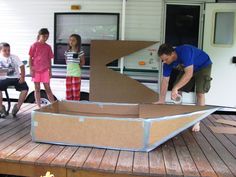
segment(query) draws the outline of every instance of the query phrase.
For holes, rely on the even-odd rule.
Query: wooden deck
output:
[[[184,131],[183,133],[173,138],[161,146],[148,153],[111,150],[103,149],[80,147],[67,146],[44,144],[36,143],[32,142],[30,134],[30,112],[35,109],[35,105],[31,104],[24,104],[16,120],[10,117],[6,119],[0,119],[0,174],[9,174],[22,176],[39,177],[49,171],[56,177],[110,177],[147,176],[219,176],[230,177],[236,176],[236,135],[214,134],[208,126],[213,125],[221,125],[213,121],[220,118],[231,120],[236,120],[236,116],[232,115],[218,115],[214,114],[202,121],[201,128],[201,132],[193,133],[189,130]]]

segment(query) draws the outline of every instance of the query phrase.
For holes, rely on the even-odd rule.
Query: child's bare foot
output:
[[[192,128],[192,131],[195,132],[201,131],[200,130],[200,122],[196,123]]]

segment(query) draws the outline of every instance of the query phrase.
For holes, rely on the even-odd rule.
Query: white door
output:
[[[203,48],[210,56],[213,62],[212,73],[213,78],[211,87],[210,91],[206,95],[206,104],[211,105],[216,105],[232,107],[236,107],[236,63],[233,63],[233,57],[236,57],[236,3],[213,3],[211,4],[206,4],[205,17],[204,35],[203,44]]]

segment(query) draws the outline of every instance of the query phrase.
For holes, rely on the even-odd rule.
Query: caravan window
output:
[[[64,52],[67,48],[68,39],[70,35],[75,33],[80,35],[82,40],[82,49],[85,53],[86,66],[90,66],[90,46],[91,40],[97,39],[112,40],[119,40],[119,14],[115,13],[55,13],[54,40],[54,51],[55,55],[54,64],[65,64]],[[117,61],[111,64],[112,66],[117,66]]]
[[[200,5],[191,5],[171,4],[167,4],[166,7],[166,13],[165,34],[165,42],[171,44],[175,46],[185,44],[190,44],[195,46],[198,47],[199,41],[199,35],[200,15]]]
[[[227,45],[231,45],[233,44],[234,28],[235,24],[234,23],[234,12],[219,12],[215,13],[215,20],[214,37],[214,44]]]

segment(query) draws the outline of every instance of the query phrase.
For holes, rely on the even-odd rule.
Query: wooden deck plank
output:
[[[187,147],[188,148],[192,158],[194,161],[201,176],[207,177],[209,176],[213,177],[217,177],[217,175],[211,166],[211,165],[207,159],[199,146],[195,140],[195,139],[192,135],[193,132],[189,132],[192,130],[187,130],[183,132],[182,135],[183,138]]]
[[[20,163],[33,164],[35,164],[36,160],[40,158],[40,156],[41,156],[52,146],[48,144],[41,144],[35,148],[23,158],[20,161]]]
[[[99,168],[99,170],[103,171],[114,172],[116,167],[117,161],[118,161],[119,151],[117,150],[106,150],[106,151],[104,155],[103,159]]]
[[[11,119],[12,121],[9,122],[8,121],[10,118],[0,123],[2,124],[6,125],[0,129],[0,142],[8,138],[16,133],[27,126],[31,125],[30,124],[30,112],[32,107],[26,107],[29,109],[25,110],[27,112],[22,113],[22,115],[17,118]],[[5,121],[8,122],[8,123],[9,124],[4,124],[4,123]]]
[[[19,139],[25,136],[26,135],[28,135],[30,130],[29,131],[29,126],[25,125],[26,127],[23,126],[21,130],[19,132],[16,128],[16,130],[13,135],[13,133],[7,133],[7,138],[3,138],[2,137],[2,136],[1,135],[0,139],[2,138],[3,140],[1,140],[0,147],[0,151],[1,150],[5,148]]]
[[[6,158],[16,151],[30,141],[31,141],[31,137],[28,133],[27,135],[21,138],[13,143],[7,147],[0,151],[0,159],[4,159]]]
[[[142,152],[135,152],[134,155],[133,171],[134,174],[142,175],[145,174],[149,174],[149,164],[148,153]]]
[[[77,168],[81,168],[84,164],[92,150],[92,148],[88,148],[80,147],[75,153],[67,164],[67,167],[70,168],[76,169]]]
[[[20,130],[18,129],[24,129],[25,127],[30,125],[30,123],[29,119],[27,120],[25,120],[14,122],[9,125],[5,127],[0,130],[0,141],[2,141],[10,136],[14,134],[18,131]]]
[[[65,146],[65,147],[58,155],[51,163],[50,165],[53,166],[61,167],[65,167],[67,163],[74,154],[78,148],[78,147],[69,146]]]
[[[227,115],[229,120],[233,120],[236,121],[236,115]]]
[[[133,169],[133,162],[134,156],[134,152],[126,151],[121,151],[118,159],[116,170],[117,173],[124,173],[131,174]]]
[[[170,140],[166,142],[162,147],[163,156],[164,158],[164,162],[166,166],[166,171],[167,175],[183,176],[182,170],[178,160],[178,158],[173,145],[172,140]]]
[[[38,146],[39,146],[39,143],[35,143],[31,141],[29,142],[22,147],[20,148],[15,152],[6,158],[5,160],[11,162],[19,162],[20,160],[21,159],[26,155],[32,151],[32,150]]]
[[[201,125],[201,132],[199,132],[193,133],[193,135],[195,139],[201,148],[205,155],[208,160],[213,168],[217,175],[217,176],[221,177],[225,177],[225,176],[229,177],[233,177],[234,176],[228,168],[215,151],[213,147],[211,146],[203,135],[203,133],[201,133],[203,129],[202,123]]]
[[[41,155],[39,159],[37,159],[35,163],[38,165],[45,165],[45,166],[50,164],[53,160],[54,159],[58,156],[61,151],[63,150],[64,146],[54,145],[52,145],[42,156]]]
[[[47,171],[49,171],[55,175],[55,177],[65,177],[67,176],[66,171],[68,171],[64,168],[50,167],[40,166],[36,166],[33,164],[25,164],[8,162],[0,161],[0,173],[5,174],[13,175],[24,177],[22,176],[29,177],[39,177],[46,174]]]
[[[229,145],[227,144],[222,145],[216,136],[220,137],[218,135],[214,134],[209,130],[205,124],[209,121],[208,120],[204,120],[201,127],[202,130],[201,130],[204,134],[204,135],[208,141],[215,150],[220,157],[231,171],[236,177],[236,167],[235,169],[236,164],[236,160],[232,155],[226,148],[227,147],[224,147]]]
[[[219,115],[215,114],[211,117],[214,117],[211,119],[215,120],[223,118],[222,119],[230,120],[228,119],[232,116],[226,115]],[[230,141],[236,146],[236,135],[229,134],[225,134],[225,135],[229,140]],[[223,126],[225,126],[224,124]]]
[[[157,149],[151,151],[150,153],[149,151],[149,161],[150,175],[165,175],[166,173],[164,161],[161,147],[160,147],[156,148]]]
[[[20,120],[25,117],[26,114],[27,116],[27,113],[26,113],[28,109],[31,109],[32,105],[28,104],[23,104],[21,109],[21,113],[19,114],[17,118],[11,118],[7,117],[5,118],[1,118],[0,129],[0,133],[1,135],[2,128],[6,127],[7,126],[12,123],[14,123],[19,120]]]
[[[73,170],[67,170],[67,177],[147,177],[147,175],[135,175],[125,174],[121,174],[105,172],[90,170],[77,170],[79,171]]]
[[[184,141],[182,137],[180,135],[175,137],[174,136],[173,140],[177,155],[183,172],[184,176],[200,176],[200,175],[196,166]]]
[[[10,118],[5,120],[5,121],[1,122],[1,124],[4,124],[4,122],[10,120],[12,120],[6,124],[2,127],[1,127],[0,131],[0,135],[5,133],[13,129],[13,130],[20,125],[30,121],[30,114],[27,112],[25,112],[23,116],[22,114],[22,117],[15,119],[10,119]]]
[[[15,118],[13,117],[11,116],[13,115],[9,116],[14,119],[16,120],[22,118],[24,118],[24,115],[32,113],[30,112],[36,108],[36,104],[34,104],[24,103],[21,107]],[[12,107],[13,109],[13,106]]]
[[[93,148],[91,152],[88,157],[83,166],[83,168],[88,169],[98,169],[105,153],[105,149],[101,149]]]
[[[233,141],[230,141],[230,137],[231,137],[235,137],[236,139],[236,136],[234,135],[233,135],[229,137],[229,136],[226,135],[228,134],[222,134],[214,133],[213,131],[213,133],[216,137],[225,147],[234,157],[235,159],[236,157],[236,145],[231,142]],[[220,124],[215,122],[216,119],[212,116],[210,116],[208,120],[204,121],[204,123],[208,126],[217,126]],[[221,124],[221,126],[227,127],[227,124],[226,126]]]

